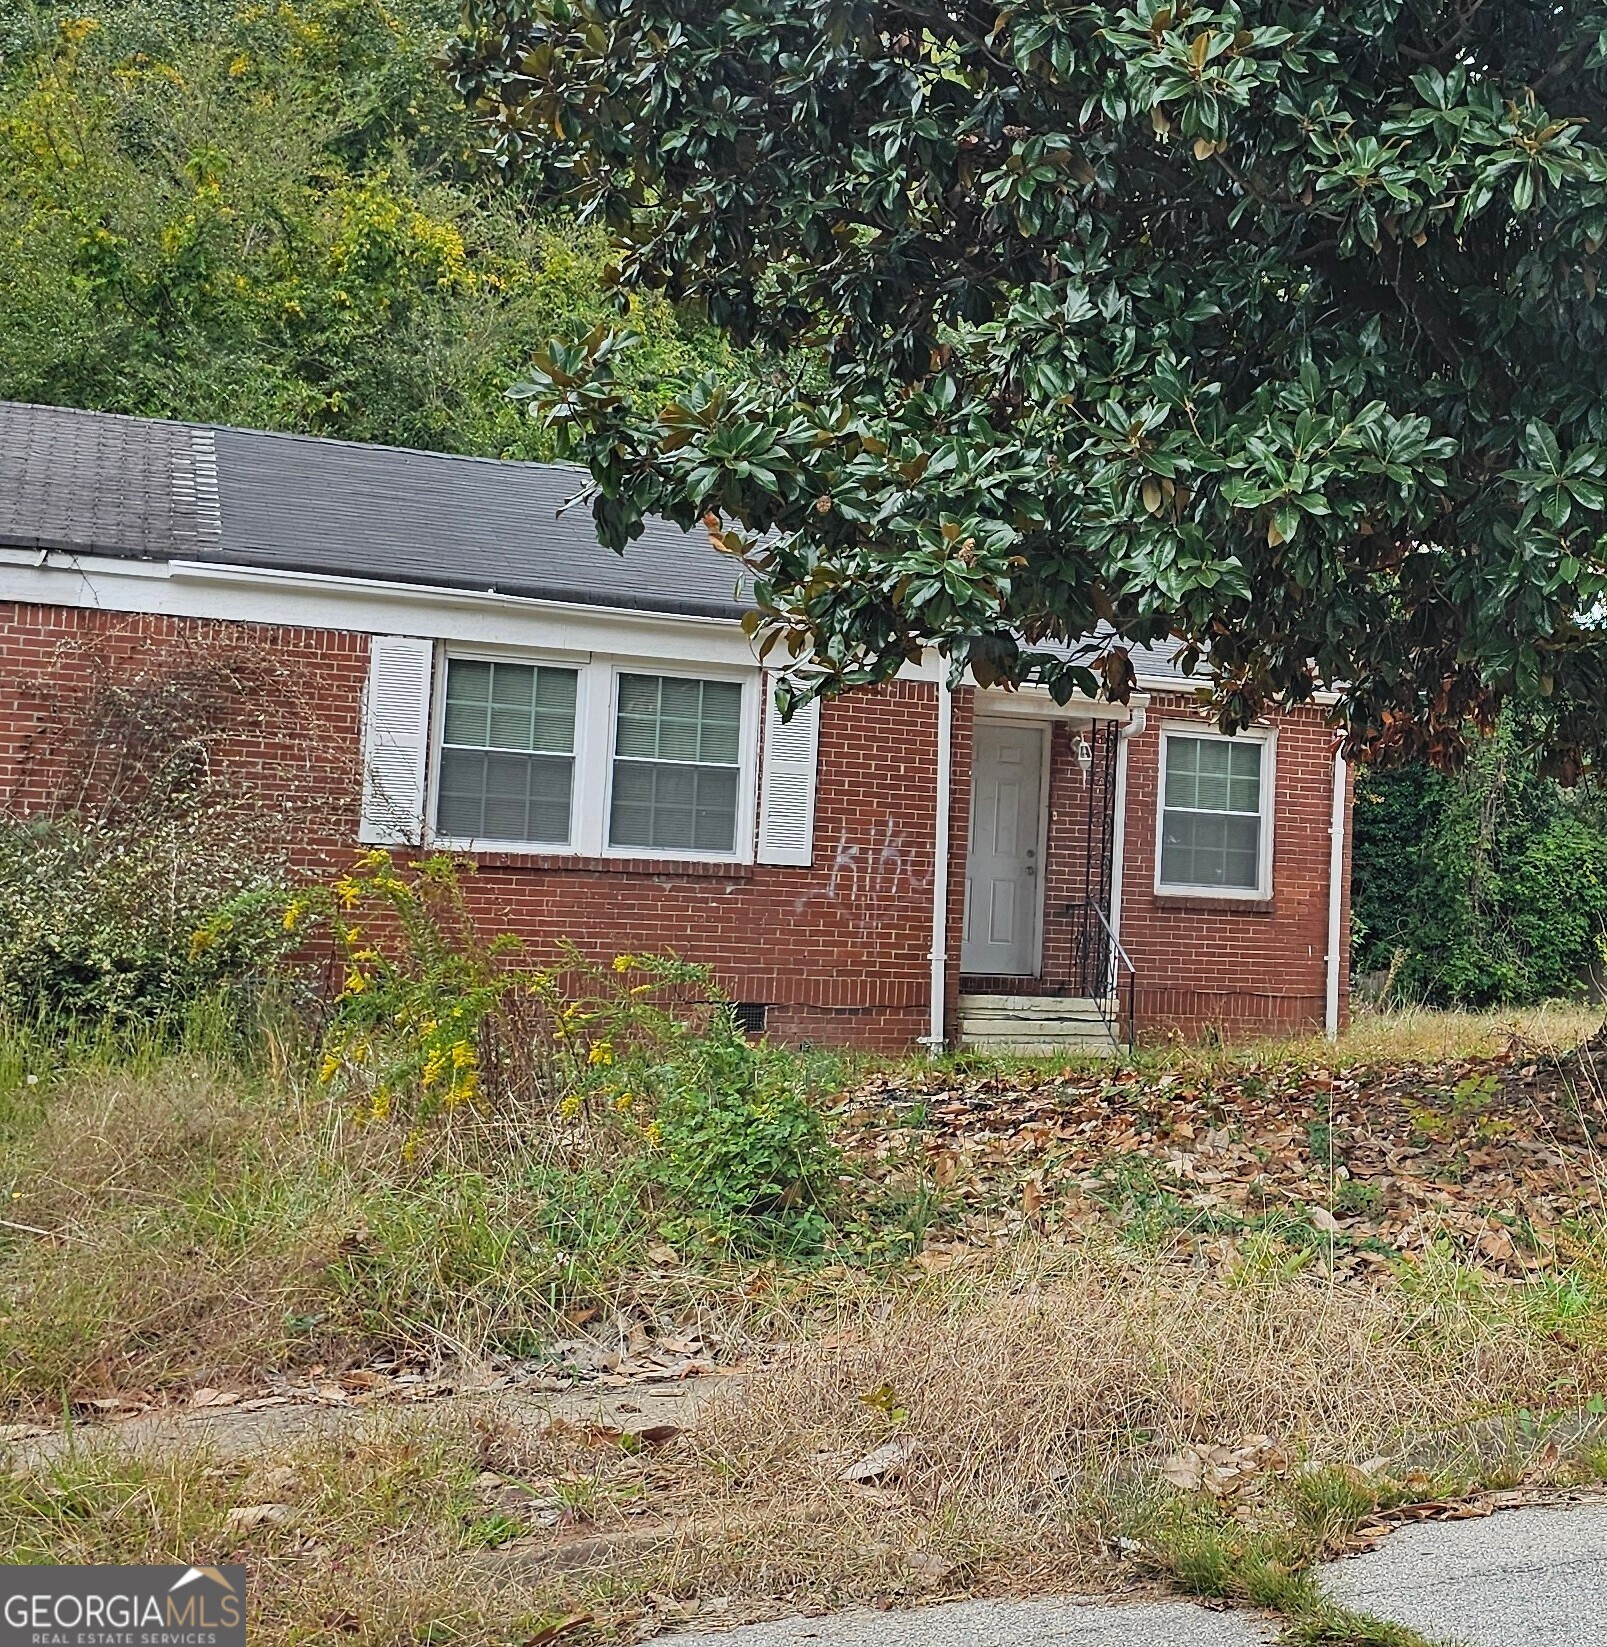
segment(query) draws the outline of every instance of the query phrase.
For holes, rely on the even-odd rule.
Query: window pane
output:
[[[736,683],[706,682],[703,686],[701,741],[698,758],[705,764],[722,763],[737,765],[740,753],[741,689]]]
[[[451,660],[448,665],[444,736],[446,742],[477,745],[483,745],[487,740],[492,665],[470,660]]]
[[[1172,735],[1166,741],[1165,806],[1195,810],[1254,813],[1260,810],[1260,773],[1262,745],[1256,741],[1240,743]]]
[[[1260,818],[1167,810],[1164,817],[1162,835],[1161,882],[1168,885],[1255,890],[1259,887]]]
[[[659,712],[659,677],[621,674],[619,682],[617,753],[622,756],[650,759],[657,757],[657,724]]]
[[[458,746],[566,753],[573,751],[578,672],[574,670],[508,663],[457,659],[449,660],[443,742]]]
[[[493,666],[493,676],[489,743],[496,748],[528,749],[532,747],[533,709],[536,671],[531,667]]]
[[[443,748],[437,816],[437,831],[447,838],[562,845],[569,839],[573,764],[571,757]]]
[[[736,683],[628,674],[620,676],[615,766],[609,830],[610,845],[672,851],[732,852],[735,846],[742,693]]]
[[[737,772],[732,768],[718,769],[703,768],[698,771],[693,845],[698,849],[724,853],[734,850],[734,839],[737,797]]]
[[[676,851],[695,850],[725,853],[734,851],[738,772],[730,768],[622,761],[616,764],[610,826],[611,845]]]
[[[538,670],[534,706],[534,747],[546,752],[573,753],[578,679],[578,671],[543,668]]]

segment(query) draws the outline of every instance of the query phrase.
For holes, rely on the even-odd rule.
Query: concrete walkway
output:
[[[1399,1530],[1376,1551],[1327,1569],[1324,1586],[1334,1598],[1361,1612],[1409,1626],[1430,1641],[1466,1647],[1603,1647],[1607,1642],[1607,1503],[1562,1508],[1508,1511],[1477,1520],[1424,1523]],[[659,1637],[653,1647],[1016,1647],[1029,1642],[1036,1647],[1262,1647],[1277,1640],[1278,1628],[1260,1617],[1205,1609],[1188,1602],[1129,1603],[1071,1600],[974,1601],[895,1612],[856,1611],[811,1618],[795,1617],[723,1632]]]
[[[1277,1630],[1261,1621],[1184,1602],[1104,1602],[1069,1599],[1018,1601],[978,1600],[899,1611],[857,1611],[810,1618],[794,1617],[713,1634],[655,1637],[651,1647],[1027,1647],[1238,1647],[1266,1647],[1277,1640]]]
[[[1401,1529],[1370,1554],[1335,1566],[1325,1575],[1328,1592],[1351,1607],[1412,1627],[1431,1639],[1477,1647],[1600,1647],[1607,1642],[1607,1505],[1595,1504],[1563,1508],[1508,1511],[1477,1521],[1426,1523]]]

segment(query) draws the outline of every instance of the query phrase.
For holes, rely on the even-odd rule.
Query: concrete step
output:
[[[1013,1039],[976,1039],[962,1034],[960,1044],[962,1049],[983,1053],[1009,1056],[1070,1055],[1115,1055],[1122,1050],[1110,1036],[1063,1037],[1045,1040]]]
[[[1049,996],[965,994],[960,997],[959,1029],[961,1046],[989,1052],[1033,1055],[1060,1052],[1115,1052],[1118,1048],[1093,999]]]
[[[1015,995],[963,994],[959,997],[960,1014],[975,1013],[988,1016],[1008,1016],[1022,1018],[1062,1018],[1073,1017],[1098,1019],[1098,1007],[1094,999],[1051,995],[1039,996]]]
[[[960,1027],[968,1034],[1030,1034],[1040,1039],[1051,1039],[1058,1034],[1084,1034],[1105,1030],[1105,1021],[1096,1014],[1084,1018],[1015,1018],[1007,1013],[960,1013]]]

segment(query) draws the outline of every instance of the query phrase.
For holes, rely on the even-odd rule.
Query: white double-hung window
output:
[[[618,676],[616,725],[608,838],[611,847],[725,854],[734,851],[739,811],[743,717],[742,689],[736,682],[625,672]]]
[[[358,839],[370,843],[630,860],[663,858],[806,867],[812,863],[820,705],[811,702],[784,724],[766,700],[774,679],[757,668],[721,655],[701,664],[662,656],[584,655],[565,646],[567,631],[547,656],[496,643],[456,646],[416,636],[374,635],[362,715],[363,793]]]
[[[1271,896],[1271,806],[1273,783],[1273,741],[1258,730],[1231,736],[1168,727],[1162,730],[1159,846],[1156,883],[1158,891],[1255,898]]]
[[[572,836],[578,670],[570,668],[456,657],[447,659],[436,815],[436,833],[450,839],[565,845]]]

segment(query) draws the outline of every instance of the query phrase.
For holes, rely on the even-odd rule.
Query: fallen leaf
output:
[[[225,1527],[231,1532],[246,1532],[260,1525],[283,1526],[289,1522],[292,1513],[290,1506],[280,1503],[265,1503],[231,1509],[225,1517]]]
[[[885,1443],[839,1473],[838,1480],[851,1483],[875,1483],[901,1470],[913,1454],[915,1444],[908,1437]]]

